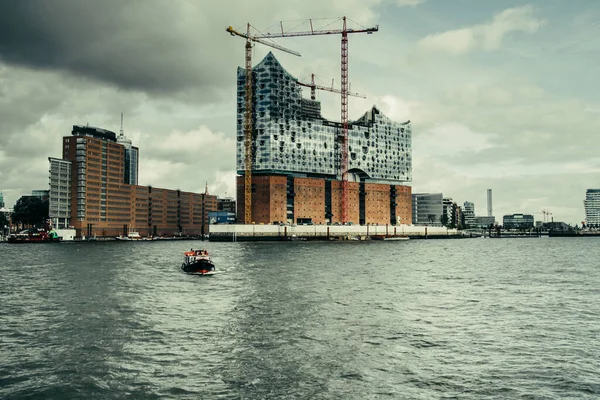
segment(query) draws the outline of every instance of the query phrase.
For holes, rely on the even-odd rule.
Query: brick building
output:
[[[340,167],[341,154],[339,142],[341,123],[325,120],[321,114],[321,103],[315,100],[303,98],[298,80],[285,70],[270,52],[253,70],[252,81],[253,93],[252,134],[252,223],[275,223],[279,222],[324,224],[341,222],[342,185]],[[348,165],[349,169],[348,218],[354,224],[411,224],[412,135],[410,121],[396,123],[385,116],[374,106],[357,120],[348,122]],[[245,153],[244,132],[246,71],[238,67],[237,129],[237,220],[244,222],[245,197],[244,192]]]
[[[155,236],[180,234],[187,235],[208,234],[208,212],[217,210],[217,198],[206,193],[202,194],[142,186],[125,183],[133,175],[137,176],[137,165],[129,161],[126,150],[135,149],[137,155],[138,149],[131,146],[127,147],[118,142],[114,132],[98,128],[85,126],[73,126],[72,136],[63,137],[63,161],[50,158],[50,201],[51,219],[60,221],[63,226],[73,226],[77,232],[77,236],[112,236],[125,235],[134,230],[142,235]],[[65,188],[70,195],[70,199],[64,199]],[[58,214],[58,210],[69,210],[65,213]],[[53,216],[53,210],[57,210],[57,214]]]

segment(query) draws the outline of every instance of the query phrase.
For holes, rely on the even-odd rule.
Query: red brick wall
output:
[[[283,176],[253,176],[253,183],[255,190],[253,194],[252,211],[253,223],[287,222],[286,195],[287,178]],[[325,218],[325,180],[313,178],[294,178],[294,218],[309,218],[316,224],[326,223]],[[365,211],[366,223],[373,224],[390,224],[390,185],[366,183],[365,188],[367,194],[365,200]],[[411,192],[411,186],[396,185],[396,215],[400,217],[400,223],[408,224],[412,223]],[[359,182],[349,182],[348,205],[348,212],[349,222],[359,224]],[[332,200],[332,223],[341,222],[341,181],[331,181]],[[242,176],[237,176],[237,214],[239,223],[244,223],[244,180]]]
[[[252,196],[252,222],[258,224],[262,223],[267,224],[274,222],[286,222],[286,190],[287,178],[284,176],[252,176],[252,182],[254,189]],[[245,207],[244,176],[237,176],[237,217],[238,223],[245,223]]]
[[[409,186],[396,185],[396,190],[397,195],[396,200],[396,216],[400,218],[400,224],[412,224],[412,188]]]
[[[384,225],[390,223],[390,185],[384,184],[380,184],[366,183],[365,186],[366,195],[365,200],[365,223],[370,224],[377,224]]]
[[[359,223],[359,182],[348,182],[348,221],[358,225]],[[332,201],[332,223],[336,222],[341,223],[342,221],[342,209],[341,205],[342,201],[342,181],[331,181]]]
[[[295,194],[294,201],[294,216],[296,220],[295,222],[300,218],[305,219],[310,218],[314,224],[321,224],[325,223],[325,182],[323,179],[303,178],[294,178],[294,185]]]

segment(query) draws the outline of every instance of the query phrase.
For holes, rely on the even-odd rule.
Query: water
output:
[[[264,399],[599,399],[600,393],[600,247],[594,238],[417,240],[402,242],[341,242],[243,243],[171,242],[22,245],[0,244],[0,398],[113,399],[117,398]],[[185,249],[204,245],[210,251],[220,273],[212,277],[189,276],[178,271]]]

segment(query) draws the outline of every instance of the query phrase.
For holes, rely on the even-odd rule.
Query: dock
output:
[[[473,237],[469,234],[464,234],[459,230],[442,227],[403,225],[365,225],[361,226],[355,225],[266,225],[221,224],[210,226],[209,241],[220,242],[253,241],[283,241],[306,240],[334,241],[345,240],[372,240],[407,237],[411,239],[452,239]]]

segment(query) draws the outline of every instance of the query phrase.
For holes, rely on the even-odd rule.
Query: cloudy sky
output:
[[[486,188],[494,191],[494,215],[527,212],[542,220],[542,209],[551,211],[555,219],[579,224],[584,217],[582,202],[586,188],[600,188],[600,158],[597,147],[600,130],[600,3],[596,0],[483,1],[479,0],[219,0],[0,0],[0,188],[9,207],[22,195],[48,186],[48,156],[61,157],[61,136],[69,135],[73,124],[88,124],[118,131],[121,111],[125,114],[125,132],[140,148],[140,184],[201,192],[207,180],[211,194],[234,196],[236,67],[244,64],[244,40],[226,34],[227,25],[242,31],[248,21],[262,33],[277,30],[282,19],[289,30],[307,28],[303,21],[313,17],[316,29],[346,14],[353,27],[379,25],[380,31],[372,35],[353,35],[349,41],[351,90],[367,95],[367,100],[350,98],[350,118],[356,118],[374,104],[395,121],[413,120],[413,192],[441,192],[459,202],[474,201],[477,214],[485,214]],[[285,68],[301,80],[315,73],[324,84],[339,83],[340,41],[339,35],[280,39],[277,43],[301,53],[301,58],[274,51]],[[318,94],[326,118],[339,120],[339,96],[324,92]],[[256,64],[270,49],[259,44],[252,53]]]

